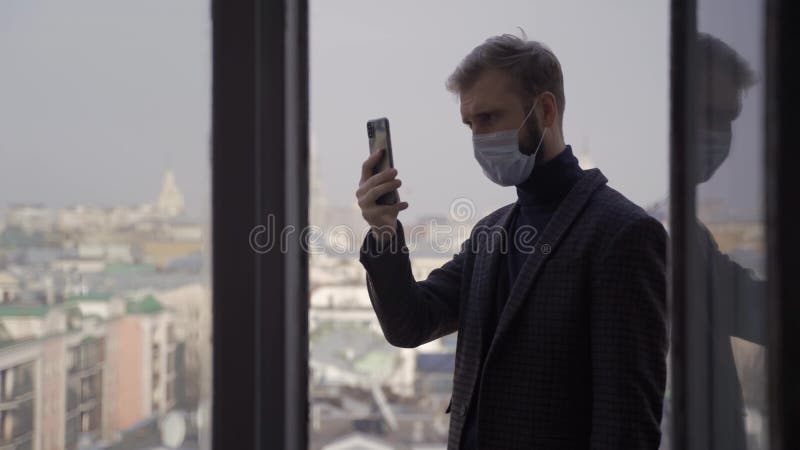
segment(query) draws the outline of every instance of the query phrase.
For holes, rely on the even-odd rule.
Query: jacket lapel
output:
[[[477,231],[480,232],[475,265],[473,272],[477,281],[472,292],[474,296],[472,301],[479,306],[476,310],[478,314],[477,320],[479,331],[478,336],[479,342],[477,358],[480,358],[487,342],[491,342],[491,336],[485,336],[491,308],[493,308],[496,300],[495,291],[497,284],[497,277],[500,259],[503,255],[503,248],[507,244],[504,230],[508,230],[510,222],[519,206],[515,203],[503,215],[497,223],[486,229]]]
[[[546,226],[532,253],[526,259],[510,291],[509,298],[502,312],[489,348],[484,364],[489,359],[494,348],[506,331],[514,316],[520,309],[544,262],[560,242],[566,231],[578,216],[595,190],[607,182],[606,178],[597,168],[586,170],[584,174],[576,183],[561,203]],[[489,266],[496,271],[492,276],[496,276],[497,261],[499,252],[495,251],[489,258],[491,262]],[[481,304],[489,303],[491,294],[486,294],[481,297]]]
[[[467,406],[470,405],[478,375],[482,365],[481,361],[487,342],[491,342],[491,336],[485,336],[490,308],[494,307],[496,279],[502,250],[504,232],[499,231],[508,228],[511,219],[518,206],[513,203],[503,214],[497,223],[490,225],[486,229],[476,230],[473,238],[477,240],[470,245],[475,245],[476,251],[475,260],[468,301],[469,311],[468,325],[477,327],[477,345],[464,347],[460,366],[457,356],[457,371],[459,366],[463,367],[464,372],[459,375],[469,389],[459,394],[464,397],[455,397],[453,401],[453,407],[457,411],[466,411]],[[454,396],[458,390],[458,382],[454,387]],[[465,419],[459,416],[460,421]]]

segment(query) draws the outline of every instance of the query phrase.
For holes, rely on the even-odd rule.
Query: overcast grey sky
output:
[[[612,2],[511,0],[502,2],[456,1],[421,1],[311,0],[311,133],[316,145],[321,179],[330,205],[353,205],[360,163],[367,154],[365,120],[386,115],[391,120],[396,165],[404,182],[400,196],[412,205],[403,215],[446,214],[453,198],[470,197],[483,212],[514,199],[513,188],[498,188],[484,177],[472,155],[469,130],[460,123],[457,98],[444,90],[444,81],[463,55],[490,35],[524,29],[530,37],[548,44],[560,59],[564,70],[566,98],[565,137],[577,154],[586,153],[617,188],[643,207],[665,196],[668,188],[668,1],[617,0]],[[209,197],[210,10],[206,1],[4,0],[0,4],[0,209],[14,202],[42,202],[55,207],[74,203],[129,204],[151,200],[157,194],[164,168],[173,167],[193,217],[205,214]]]
[[[164,168],[173,167],[192,216],[202,214],[209,198],[210,30],[209,9],[207,1],[177,0],[163,1],[51,0],[1,0],[0,5],[0,187],[0,209],[16,202],[39,202],[54,206],[82,203],[105,205],[132,204],[153,200],[158,193]]]

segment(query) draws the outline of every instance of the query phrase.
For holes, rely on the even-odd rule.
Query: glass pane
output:
[[[209,277],[209,205],[210,26],[208,1],[132,2],[83,1],[71,2],[9,0],[0,2],[0,58],[4,64],[0,81],[0,212],[0,447],[7,449],[89,449],[209,448],[209,415],[211,363]]]
[[[746,1],[700,0],[697,5],[698,29],[696,76],[697,139],[693,162],[695,166],[697,228],[693,230],[692,257],[698,260],[705,285],[695,287],[706,291],[693,293],[708,305],[709,364],[710,436],[715,449],[768,449],[766,381],[766,270],[764,196],[764,1]]]
[[[445,81],[468,52],[491,36],[506,33],[520,35],[519,25],[530,39],[549,45],[563,67],[566,100],[563,135],[584,170],[599,166],[612,186],[667,224],[665,209],[668,187],[668,46],[669,2],[616,1],[614,8],[593,1],[505,1],[498,4],[449,0],[433,2],[413,1],[392,2],[311,0],[310,5],[310,55],[311,225],[320,228],[310,258],[310,411],[309,428],[310,448],[372,448],[445,448],[453,412],[446,414],[452,391],[458,333],[452,333],[412,349],[395,347],[387,343],[370,300],[358,251],[368,227],[354,198],[362,164],[369,151],[367,120],[385,117],[390,121],[394,164],[402,181],[398,196],[411,205],[399,215],[411,253],[411,271],[418,282],[451,259],[478,220],[518,198],[514,187],[499,187],[487,179],[473,155],[472,132],[462,124],[458,96],[445,90]]]

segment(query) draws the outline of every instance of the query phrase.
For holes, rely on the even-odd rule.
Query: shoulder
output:
[[[645,210],[615,189],[607,185],[603,185],[595,191],[587,206],[585,213],[587,219],[598,234],[599,241],[605,244],[600,246],[607,248],[615,243],[619,244],[620,239],[645,239],[663,243],[665,247],[666,231],[663,225]]]
[[[632,201],[615,189],[607,185],[603,185],[594,192],[587,206],[586,214],[599,223],[596,224],[608,230],[619,230],[635,223],[650,222],[660,223],[643,208]]]
[[[509,214],[516,203],[511,203],[496,209],[479,220],[475,224],[472,228],[469,235],[469,241],[473,243],[471,248],[474,250],[480,243],[488,239],[490,240],[504,232],[502,228],[503,219]]]
[[[513,202],[496,209],[482,218],[475,224],[474,228],[476,229],[495,226],[500,224],[502,220],[511,210],[515,204]]]

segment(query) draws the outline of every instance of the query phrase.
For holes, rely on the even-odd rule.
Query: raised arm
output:
[[[441,267],[432,271],[425,281],[416,281],[413,276],[402,225],[398,220],[395,241],[385,242],[381,249],[374,235],[368,232],[361,249],[360,260],[367,272],[366,280],[371,301],[386,339],[390,344],[400,347],[413,348],[456,331],[458,327],[458,318],[460,291],[466,256],[469,246],[469,240],[462,245],[462,251]]]

